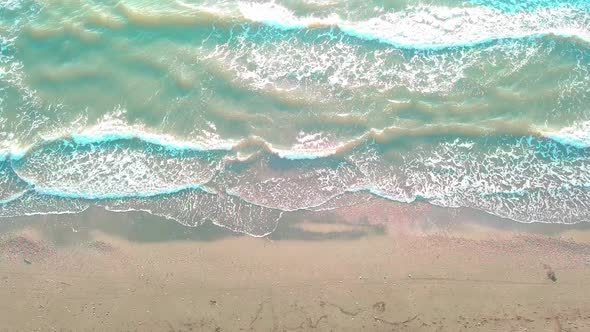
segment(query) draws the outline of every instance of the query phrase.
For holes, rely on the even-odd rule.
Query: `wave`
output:
[[[332,155],[313,159],[285,159],[279,155],[262,151],[245,159],[235,158],[236,151],[212,151],[174,150],[132,138],[117,140],[111,138],[78,141],[61,139],[39,145],[28,151],[22,158],[4,161],[4,176],[0,177],[3,189],[14,187],[0,198],[0,216],[13,216],[41,213],[67,213],[85,208],[90,204],[103,205],[115,210],[167,211],[158,213],[187,224],[194,223],[204,218],[203,211],[215,211],[228,214],[232,208],[243,207],[244,213],[269,213],[274,216],[285,211],[334,209],[341,205],[353,205],[367,200],[365,193],[400,202],[412,202],[418,199],[446,207],[470,207],[524,222],[534,221],[564,223],[586,221],[590,194],[590,150],[539,136],[504,134],[495,136],[444,134],[426,135],[418,136],[405,135],[389,141],[370,139]],[[208,217],[237,231],[241,227],[256,227],[257,220],[246,221],[241,215],[242,226],[236,226],[231,220]],[[255,234],[265,234],[272,226],[266,225]],[[214,204],[228,205],[214,210]]]
[[[176,221],[186,226],[196,227],[209,220],[214,224],[234,231],[257,237],[262,237],[274,232],[283,214],[281,210],[266,208],[261,206],[248,203],[236,197],[225,195],[217,195],[198,190],[186,190],[173,195],[168,195],[143,199],[118,200],[98,203],[108,210],[116,212],[143,211]]]
[[[586,58],[584,47],[564,40],[556,41],[552,38],[511,40],[469,49],[456,48],[439,51],[400,50],[393,47],[354,42],[338,33],[334,36],[328,31],[305,31],[279,32],[264,26],[253,31],[245,28],[234,32],[241,37],[230,39],[224,35],[217,40],[215,48],[207,55],[208,63],[214,63],[225,70],[225,77],[231,75],[235,84],[239,84],[240,88],[254,90],[272,98],[287,91],[292,95],[301,95],[305,103],[323,108],[338,107],[346,114],[355,114],[359,105],[368,112],[383,116],[383,110],[391,106],[385,101],[392,97],[412,99],[411,94],[426,98],[454,96],[471,98],[478,95],[483,102],[477,106],[492,112],[498,110],[491,107],[493,102],[511,102],[505,98],[516,97],[512,102],[526,107],[540,98],[548,101],[540,111],[547,112],[566,94],[573,94],[565,84],[569,85],[562,76],[541,71],[542,80],[531,73],[538,73],[538,66],[546,66],[554,61],[572,66],[571,87],[580,89],[585,79],[583,74],[587,69],[587,61],[578,61]],[[499,87],[507,79],[514,76],[523,77],[520,94],[502,94]],[[556,84],[543,88],[557,95],[555,99],[537,90],[545,79]],[[577,104],[571,104],[569,108],[582,108]],[[583,95],[584,91],[579,91],[578,97]]]
[[[12,168],[18,177],[39,193],[56,196],[74,198],[96,199],[151,196],[164,193],[174,193],[187,188],[197,188],[209,181],[216,173],[222,154],[215,152],[188,152],[168,151],[161,146],[140,141],[128,140],[112,141],[108,140],[93,144],[78,144],[73,141],[62,140],[51,142],[38,146],[31,150],[22,158],[11,161]]]
[[[531,12],[525,11],[508,14],[493,9],[481,7],[467,7],[461,8],[426,6],[410,7],[402,11],[390,13],[361,22],[347,21],[335,15],[322,18],[310,17],[298,17],[288,9],[275,3],[250,3],[240,2],[239,9],[243,17],[253,22],[259,22],[280,29],[290,30],[296,29],[335,28],[348,35],[359,39],[379,41],[400,48],[423,49],[428,50],[455,47],[466,47],[489,43],[497,40],[535,38],[551,35],[569,38],[573,37],[586,42],[590,42],[590,32],[588,28],[590,21],[589,12],[573,7],[540,8]]]
[[[519,6],[515,4],[484,5],[459,7],[426,5],[407,5],[403,9],[386,12],[382,8],[374,13],[373,17],[362,20],[354,17],[354,11],[345,13],[327,13],[322,16],[299,16],[291,9],[276,2],[252,2],[246,1],[213,3],[196,5],[181,1],[177,1],[167,7],[146,5],[136,6],[119,3],[106,13],[104,8],[88,16],[89,23],[117,30],[127,23],[143,27],[188,26],[214,26],[228,28],[250,23],[260,24],[280,30],[324,30],[338,39],[337,33],[362,40],[375,41],[406,49],[431,50],[460,47],[470,47],[501,40],[539,38],[547,36],[557,36],[565,38],[575,38],[581,41],[590,42],[590,33],[589,28],[590,18],[587,7],[574,4]],[[62,33],[65,27],[58,27],[54,32]],[[92,33],[84,30],[82,35]],[[120,21],[122,16],[125,22]]]
[[[582,149],[586,148],[590,148],[590,121],[585,121],[579,122],[571,126],[566,127],[556,130],[540,130],[544,136],[551,139],[564,145],[570,145]]]
[[[71,214],[81,213],[87,209],[90,205],[89,203],[84,201],[63,199],[59,197],[45,195],[39,194],[33,191],[27,191],[9,201],[5,202],[0,205],[0,217],[8,218],[13,217],[40,215]]]
[[[129,127],[121,128],[114,128],[110,127],[107,129],[99,129],[95,128],[77,133],[70,136],[73,142],[80,145],[84,145],[99,144],[125,140],[139,140],[143,142],[160,146],[168,150],[181,152],[184,151],[202,151],[225,150],[230,150],[238,143],[230,140],[217,141],[210,139],[206,142],[193,142],[185,140],[181,140],[171,135],[166,134],[152,133],[143,129],[133,129],[129,130]]]
[[[469,0],[469,4],[487,7],[509,13],[514,13],[524,11],[532,11],[543,8],[573,7],[583,9],[589,9],[588,2],[585,0],[522,0],[518,1],[510,0]]]
[[[238,152],[249,151],[269,153],[284,159],[293,161],[319,159],[337,155],[343,155],[357,147],[371,141],[386,143],[399,139],[433,137],[443,135],[453,135],[465,137],[498,136],[504,135],[542,137],[553,140],[563,145],[570,145],[582,149],[590,146],[590,122],[578,122],[573,125],[553,130],[524,124],[497,120],[477,126],[459,123],[451,124],[426,125],[413,128],[406,128],[394,126],[380,129],[370,128],[364,133],[343,141],[332,140],[324,136],[321,132],[311,133],[300,132],[291,146],[279,146],[270,142],[259,136],[252,136],[238,140],[207,136],[194,139],[180,137],[151,130],[142,125],[126,125],[120,120],[109,119],[96,125],[68,134],[59,133],[43,136],[41,141],[25,147],[21,144],[16,143],[0,151],[0,162],[7,161],[16,163],[39,150],[52,145],[61,145],[72,150],[74,145],[82,148],[92,146],[104,147],[112,143],[116,145],[122,142],[143,149],[163,151],[172,155],[215,153],[225,155]],[[253,153],[245,153],[246,156]]]

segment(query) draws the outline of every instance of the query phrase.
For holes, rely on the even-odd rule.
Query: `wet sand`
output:
[[[363,205],[326,212],[293,213],[286,216],[275,233],[266,238],[250,238],[207,224],[199,228],[188,228],[171,221],[141,213],[112,213],[94,209],[78,215],[42,216],[3,220],[0,224],[0,293],[1,331],[315,331],[590,331],[590,228],[585,225],[559,225],[521,224],[488,216],[478,211],[439,209],[423,204],[403,205],[376,200]]]

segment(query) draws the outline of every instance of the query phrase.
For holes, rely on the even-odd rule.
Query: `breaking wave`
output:
[[[540,136],[517,136],[509,134],[499,134],[483,137],[479,135],[446,134],[440,133],[418,136],[392,136],[377,143],[374,138],[366,138],[333,154],[305,159],[284,158],[261,145],[261,149],[245,158],[237,158],[243,143],[230,149],[208,150],[187,148],[188,144],[166,144],[170,137],[165,137],[157,145],[153,135],[146,141],[139,140],[136,135],[104,136],[81,140],[68,137],[45,142],[28,150],[17,158],[6,158],[0,165],[0,215],[6,217],[35,214],[79,212],[94,204],[116,211],[141,210],[176,220],[186,225],[196,226],[208,219],[224,227],[257,236],[265,235],[272,231],[283,212],[306,209],[317,210],[338,208],[339,204],[352,204],[356,199],[356,193],[364,192],[399,202],[410,202],[419,199],[445,207],[471,207],[523,222],[577,223],[588,220],[590,196],[590,148]],[[359,195],[359,203],[367,199]]]
[[[532,11],[521,11],[508,13],[485,7],[459,7],[417,6],[407,8],[403,11],[384,14],[366,21],[358,22],[345,20],[336,15],[321,18],[313,17],[299,17],[285,7],[271,3],[240,3],[240,13],[248,20],[265,24],[281,29],[299,29],[336,28],[348,35],[365,40],[374,40],[402,48],[423,49],[433,49],[472,46],[498,40],[512,39],[535,38],[551,35],[566,37],[574,37],[586,42],[590,42],[590,34],[588,30],[590,19],[587,12],[576,7],[562,6],[550,8],[539,8]]]

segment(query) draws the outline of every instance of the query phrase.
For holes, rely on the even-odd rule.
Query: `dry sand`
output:
[[[292,214],[285,219],[275,234],[266,238],[253,238],[234,234],[209,225],[195,229],[140,213],[118,214],[95,210],[72,216],[45,216],[4,220],[0,227],[0,331],[330,331],[590,331],[590,231],[584,226],[525,225],[489,217],[478,212],[435,209],[423,204],[404,205],[374,201],[364,205],[329,212]]]

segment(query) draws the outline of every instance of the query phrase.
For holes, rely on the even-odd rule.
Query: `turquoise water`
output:
[[[590,220],[590,1],[484,1],[374,1],[196,1],[0,0],[0,217],[11,217],[35,214],[77,213],[95,204],[113,211],[144,210],[194,227],[209,219],[220,226],[259,237],[273,231],[283,214],[290,211],[328,209],[381,197],[400,202],[425,201],[439,206],[473,208],[521,222],[578,223]]]

